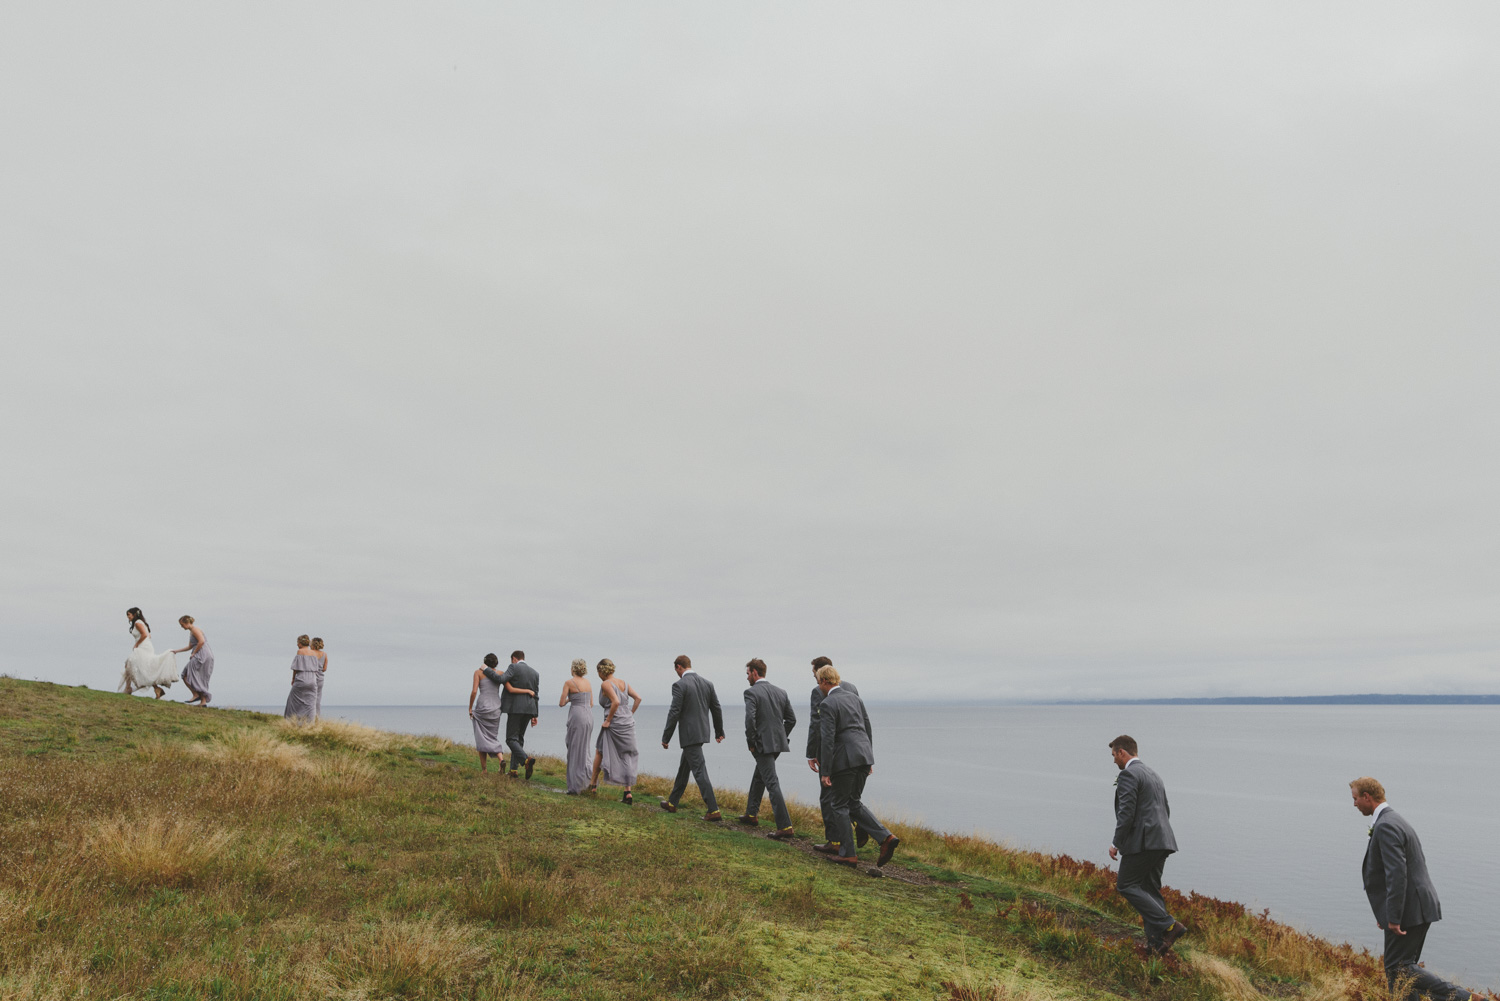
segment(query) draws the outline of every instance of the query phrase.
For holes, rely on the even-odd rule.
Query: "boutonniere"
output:
[[[1112,787],[1117,787],[1118,785],[1119,777],[1117,776],[1112,783]]]
[[[1373,825],[1367,826],[1367,838],[1372,837],[1373,835]]]

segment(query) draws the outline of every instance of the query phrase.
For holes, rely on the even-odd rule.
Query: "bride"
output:
[[[165,688],[180,679],[175,653],[170,651],[160,654],[156,653],[150,639],[150,628],[139,607],[132,607],[127,612],[130,631],[135,640],[133,649],[125,664],[121,682],[118,690],[128,694],[148,686],[152,687],[158,700],[165,695]]]

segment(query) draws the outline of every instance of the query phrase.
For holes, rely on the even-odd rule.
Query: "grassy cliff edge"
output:
[[[562,797],[560,761],[544,759],[532,784],[480,774],[471,750],[437,737],[414,738],[332,721],[299,728],[264,714],[201,709],[49,684],[0,679],[0,999],[132,998],[838,998],[1055,999],[1114,996],[1172,1001],[1203,998],[1389,1001],[1376,959],[1210,897],[1174,894],[1168,903],[1192,931],[1171,957],[1149,958],[1139,948],[1138,921],[1113,891],[1113,872],[1082,862],[901,824],[899,864],[884,880],[836,870],[818,857],[731,824],[704,824],[695,798],[673,817],[640,794],[633,809],[611,798]],[[798,835],[820,835],[816,810],[795,805]],[[743,809],[743,794],[727,790],[720,798],[726,816]],[[646,778],[637,793],[665,793],[666,780]]]

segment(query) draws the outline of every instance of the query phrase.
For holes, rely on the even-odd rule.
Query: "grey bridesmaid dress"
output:
[[[502,717],[499,685],[481,672],[478,692],[472,710],[472,722],[476,751],[487,754],[504,755],[505,749],[499,734]]]
[[[285,718],[312,720],[316,712],[316,678],[321,666],[317,656],[308,654],[297,654],[292,665],[292,683],[284,713]]]
[[[601,702],[607,714],[609,703],[618,700],[619,704],[608,728],[601,727],[597,747],[601,755],[601,780],[610,784],[631,787],[636,783],[638,776],[639,757],[635,736],[635,722],[630,706],[630,700],[626,692],[619,689],[611,682],[605,682],[601,687]]]
[[[200,648],[193,653],[181,672],[181,678],[185,686],[195,693],[201,695],[206,705],[211,699],[209,685],[214,666],[214,655],[205,638]]]
[[[589,787],[591,778],[590,739],[593,727],[592,710],[589,704],[591,692],[573,692],[567,697],[569,706],[566,727],[567,763],[567,792],[572,793],[581,793]]]

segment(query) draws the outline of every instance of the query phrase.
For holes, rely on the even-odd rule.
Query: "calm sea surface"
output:
[[[1105,746],[1117,733],[1130,733],[1140,742],[1142,755],[1166,780],[1180,851],[1167,862],[1168,884],[1246,903],[1305,930],[1379,951],[1382,943],[1361,888],[1360,869],[1368,822],[1351,806],[1347,781],[1369,773],[1384,782],[1392,805],[1418,828],[1445,914],[1431,932],[1423,958],[1430,969],[1476,987],[1500,988],[1500,953],[1492,943],[1500,922],[1500,860],[1491,843],[1500,827],[1500,766],[1500,706],[1170,706],[917,707],[871,704],[877,762],[866,796],[879,815],[1104,863],[1113,827],[1111,785],[1116,773]],[[395,731],[438,734],[472,745],[472,730],[463,706],[446,707],[326,707],[324,713]],[[714,784],[745,789],[752,771],[738,710],[726,704],[726,741],[706,749]],[[643,772],[675,775],[678,751],[659,747],[665,707],[644,705],[639,713]],[[780,768],[784,789],[804,802],[817,802],[816,778],[801,757],[806,721],[801,720]],[[565,711],[549,707],[528,737],[528,747],[562,757]],[[805,718],[806,691],[797,690],[794,705]]]

